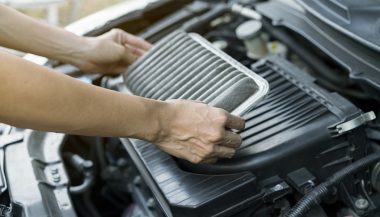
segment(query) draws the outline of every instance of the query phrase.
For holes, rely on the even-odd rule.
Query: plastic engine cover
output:
[[[347,100],[336,93],[329,93],[315,84],[314,79],[284,59],[276,56],[272,56],[253,65],[252,69],[269,81],[271,91],[267,97],[252,110],[244,115],[246,122],[246,129],[241,133],[243,143],[235,157],[230,160],[221,160],[215,165],[188,165],[191,170],[204,173],[232,173],[240,171],[251,171],[261,179],[267,178],[276,175],[284,176],[288,173],[301,166],[306,168],[319,178],[325,178],[344,165],[350,163],[355,157],[364,156],[366,136],[362,128],[348,134],[337,135],[334,131],[335,126],[342,123],[360,116],[362,112]]]
[[[229,216],[257,203],[261,203],[263,199],[263,186],[261,182],[275,176],[285,180],[288,174],[302,168],[321,181],[337,170],[366,154],[366,138],[363,128],[359,127],[345,134],[335,134],[334,127],[338,124],[352,119],[361,115],[361,111],[349,102],[337,94],[327,92],[320,88],[314,83],[314,79],[282,58],[273,56],[258,62],[253,67],[254,71],[268,80],[271,90],[267,98],[244,116],[247,121],[246,128],[241,134],[244,140],[243,144],[234,159],[221,161],[213,165],[202,165],[184,164],[158,149],[155,145],[139,140],[121,139],[136,165],[144,180],[155,196],[160,206],[167,216],[177,216],[181,217],[196,216]]]

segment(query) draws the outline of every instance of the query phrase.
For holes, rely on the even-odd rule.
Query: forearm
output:
[[[108,136],[117,137],[131,137],[149,140],[154,139],[159,130],[159,113],[164,108],[166,104],[161,102],[149,100],[134,96],[119,93],[83,83],[67,76],[56,73],[47,68],[36,65],[20,58],[2,53],[0,53],[0,98],[1,102],[0,111],[0,122],[2,122],[24,128],[30,128],[38,130],[61,132],[72,134]]]
[[[61,28],[48,25],[42,22],[26,16],[12,9],[0,4],[0,46],[2,46],[23,51],[28,53],[32,53],[50,58],[59,60],[64,62],[71,63],[76,59],[80,58],[81,53],[85,53],[87,49],[90,49],[89,41],[82,37],[80,37]]]

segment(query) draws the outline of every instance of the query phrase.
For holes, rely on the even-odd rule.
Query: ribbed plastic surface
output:
[[[250,154],[267,150],[279,143],[274,141],[278,138],[285,141],[287,132],[292,132],[299,128],[306,126],[315,119],[328,115],[329,109],[319,101],[324,99],[317,96],[314,90],[310,89],[305,91],[295,84],[300,82],[293,79],[288,74],[269,62],[266,64],[256,64],[255,71],[269,82],[271,90],[266,99],[258,104],[253,110],[244,115],[246,122],[246,128],[241,134],[244,142],[239,150],[239,154]],[[303,89],[309,89],[305,85]],[[309,94],[314,93],[314,97]]]
[[[268,90],[268,85],[266,81],[221,51],[216,49],[199,35],[185,33],[181,31],[176,31],[162,40],[145,56],[130,67],[128,71],[124,75],[125,82],[128,88],[132,93],[149,98],[162,100],[173,99],[187,99],[201,101],[214,106],[219,107],[236,114],[241,114],[249,109],[257,102],[264,97]]]
[[[351,163],[353,159],[357,159],[365,154],[365,134],[362,128],[352,132],[347,136],[334,136],[329,132],[329,128],[359,115],[362,112],[349,102],[337,94],[328,92],[316,85],[314,79],[291,63],[281,57],[271,56],[258,62],[253,65],[252,69],[269,81],[271,88],[269,96],[244,116],[247,121],[246,128],[241,134],[244,140],[237,156],[232,159],[224,160],[220,159],[216,164],[201,164],[195,165],[187,162],[176,160],[153,145],[139,140],[124,140],[125,146],[141,173],[145,174],[144,181],[151,182],[150,189],[158,188],[154,192],[163,198],[160,203],[167,206],[174,216],[234,216],[225,214],[230,211],[234,213],[245,208],[240,205],[262,200],[262,196],[258,190],[263,186],[261,182],[269,178],[276,177],[286,178],[287,174],[304,167],[319,180],[323,180],[334,172]],[[232,206],[230,210],[225,209]]]
[[[131,140],[130,144],[127,139],[122,139],[123,143],[141,172],[144,171],[143,176],[145,180],[152,180],[154,184],[148,185],[152,190],[156,185],[159,189],[153,192],[157,198],[163,198],[158,200],[167,216],[184,217],[189,217],[196,216],[200,217],[217,216],[222,215],[227,212],[232,212],[227,208],[235,206],[241,206],[240,209],[248,202],[257,199],[259,193],[257,189],[255,176],[248,172],[237,173],[233,174],[217,175],[196,174],[183,171],[172,157],[158,149],[156,146],[144,141],[138,140]]]
[[[350,163],[351,157],[348,153],[356,151],[349,149],[349,143],[345,137],[338,137],[329,131],[329,128],[347,120],[360,115],[361,111],[344,98],[335,93],[331,93],[314,84],[316,80],[283,58],[272,56],[255,63],[252,67],[255,72],[269,82],[271,90],[267,97],[254,108],[243,116],[246,121],[246,129],[240,133],[244,141],[233,159],[222,160],[212,165],[187,165],[191,171],[209,174],[212,173],[219,174],[232,173],[240,171],[251,171],[259,178],[266,178],[275,175],[285,175],[294,169],[303,166],[308,168],[314,175],[325,176],[346,163]]]

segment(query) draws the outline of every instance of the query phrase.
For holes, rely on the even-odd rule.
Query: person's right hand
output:
[[[244,129],[245,123],[242,118],[232,115],[222,109],[212,107],[202,103],[192,101],[180,100],[172,100],[168,102],[168,108],[162,116],[160,125],[161,131],[158,137],[153,142],[158,145],[160,149],[172,155],[189,161],[193,163],[211,163],[216,162],[218,158],[230,158],[234,155],[236,150],[240,145],[242,141],[241,137],[232,131],[232,129],[240,130]]]
[[[82,38],[87,42],[89,49],[80,49],[81,58],[74,58],[71,62],[84,72],[110,74],[119,74],[125,71],[129,65],[133,63],[135,60],[143,55],[151,49],[153,45],[143,39],[128,33],[120,29],[114,29],[104,34],[96,37],[86,37]]]

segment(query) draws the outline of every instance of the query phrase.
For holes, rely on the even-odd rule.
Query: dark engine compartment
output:
[[[259,205],[264,201],[270,202],[288,194],[295,193],[304,194],[318,183],[353,161],[362,158],[369,152],[364,127],[359,127],[348,134],[335,132],[335,127],[339,124],[358,117],[363,114],[356,107],[337,94],[328,93],[313,84],[312,78],[279,56],[271,56],[256,63],[252,66],[258,74],[264,77],[270,83],[271,91],[267,98],[244,116],[247,121],[246,128],[241,134],[243,138],[243,144],[233,159],[221,161],[215,164],[205,164],[195,165],[181,161],[177,162],[168,155],[159,150],[153,145],[143,141],[122,139],[123,143],[140,171],[145,171],[143,177],[156,185],[157,192],[165,201],[158,201],[171,209],[168,216],[206,216],[231,215],[249,204]],[[348,179],[346,183],[352,195],[361,193],[355,191],[354,179]],[[240,207],[232,211],[231,207]]]
[[[215,164],[194,165],[174,158],[163,152],[155,146],[144,141],[122,138],[94,138],[29,131],[3,126],[0,131],[3,135],[0,158],[4,154],[2,180],[5,180],[0,202],[12,216],[117,216],[130,217],[145,216],[149,217],[170,216],[178,217],[201,216],[271,217],[284,216],[300,199],[341,170],[371,154],[379,151],[380,140],[379,123],[374,116],[379,114],[380,70],[380,54],[376,48],[376,39],[366,43],[347,34],[350,24],[344,33],[321,17],[323,12],[315,13],[314,8],[321,5],[303,1],[158,1],[143,9],[121,17],[87,33],[87,35],[96,35],[115,27],[119,27],[155,43],[177,29],[199,34],[220,49],[267,80],[270,86],[270,91],[267,97],[243,116],[246,120],[246,129],[240,133],[244,142],[233,159],[219,161]],[[343,180],[331,188],[328,195],[314,204],[307,216],[378,216],[380,181],[379,165],[372,164],[357,172],[347,174]],[[238,27],[249,20],[255,20],[263,26],[254,34],[264,48],[264,55],[253,58],[246,41],[235,33]],[[95,77],[85,78],[97,85],[126,93],[126,85],[122,77]],[[49,61],[45,64],[73,76],[85,77],[69,66]],[[13,153],[19,153],[19,158],[6,158]],[[21,177],[18,170],[29,170]],[[348,13],[356,7],[343,8]],[[30,196],[25,196],[25,189],[30,190]],[[25,162],[28,166],[21,164],[16,167],[17,162]]]

